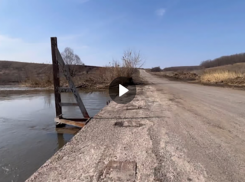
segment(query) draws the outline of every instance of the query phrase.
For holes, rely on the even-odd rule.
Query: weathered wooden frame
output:
[[[66,124],[75,126],[82,127],[86,124],[90,117],[89,116],[80,96],[78,91],[73,82],[70,75],[69,70],[64,61],[58,49],[57,42],[57,38],[55,37],[51,37],[51,51],[52,55],[53,73],[54,92],[55,100],[56,116],[55,121],[57,124],[57,126],[61,124]],[[62,115],[62,106],[78,106],[83,114],[84,118],[79,119],[69,118],[63,118]],[[61,93],[63,92],[72,92],[76,100],[76,103],[61,103]],[[68,81],[69,87],[60,87],[60,68],[61,68],[64,75],[67,81]]]

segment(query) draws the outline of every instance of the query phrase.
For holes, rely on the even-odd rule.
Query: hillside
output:
[[[52,65],[50,64],[31,63],[10,61],[0,61],[0,85],[18,85],[31,87],[52,88],[53,86],[53,80]],[[144,82],[140,79],[138,70],[134,68],[113,66],[107,67],[103,67],[84,65],[73,65],[70,67],[76,74],[71,78],[77,87],[87,88],[92,89],[103,89],[108,87],[112,80],[120,76],[126,76],[131,75],[131,76],[136,84],[143,84]],[[61,73],[60,82],[62,86],[68,86],[68,82]]]
[[[50,64],[30,63],[23,62],[9,61],[0,61],[0,85],[21,84],[27,83],[31,80],[41,80],[45,79],[51,81],[52,83],[52,65]],[[94,76],[93,72],[99,71],[97,70],[102,68],[94,66],[90,66],[84,65],[86,66],[77,66],[77,67],[79,71],[78,77],[80,77],[83,75],[87,75],[83,77],[85,79],[89,77]]]
[[[165,71],[186,71],[201,70],[205,68],[210,68],[222,66],[234,64],[241,63],[245,63],[245,53],[242,53],[238,54],[230,55],[226,56],[222,56],[218,58],[212,60],[208,60],[201,62],[199,66],[183,66],[167,67],[162,70]]]
[[[185,70],[181,69],[176,71],[171,71],[151,72],[151,73],[158,76],[176,80],[188,81],[198,83],[213,85],[225,86],[240,87],[245,87],[245,63],[235,63],[237,64],[232,64],[214,67],[209,68],[205,68],[193,70]]]

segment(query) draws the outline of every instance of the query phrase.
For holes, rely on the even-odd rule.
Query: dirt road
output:
[[[151,95],[166,109],[168,117],[161,123],[159,123],[159,128],[164,127],[168,140],[165,144],[165,148],[169,153],[176,166],[180,171],[193,173],[197,177],[201,177],[198,181],[204,180],[205,181],[245,181],[245,91],[222,88],[205,86],[180,82],[173,82],[165,79],[157,78],[141,70],[141,75],[151,83],[155,90]],[[170,169],[168,165],[163,163],[159,164],[159,168],[166,167]],[[181,176],[174,170],[174,180]],[[178,181],[182,181],[184,178],[180,178]]]
[[[231,182],[245,181],[245,92],[243,91],[176,82],[172,82],[164,79],[155,77],[141,70],[141,76],[150,82],[150,85],[138,87],[136,98],[131,102],[125,105],[122,105],[112,102],[106,107],[85,126],[80,132],[37,171],[28,181],[41,181],[45,182],[50,181],[118,181],[116,182],[125,181],[147,182],[156,181],[160,182],[167,181],[174,181],[178,182],[183,181],[215,181],[220,182],[233,181]]]

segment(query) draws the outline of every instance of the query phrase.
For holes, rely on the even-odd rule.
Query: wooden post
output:
[[[61,118],[62,116],[62,107],[60,105],[61,101],[61,97],[59,92],[60,82],[60,75],[58,62],[56,54],[57,46],[57,38],[55,37],[51,37],[51,49],[52,55],[53,71],[53,77],[54,89],[55,103],[56,113],[56,117]]]

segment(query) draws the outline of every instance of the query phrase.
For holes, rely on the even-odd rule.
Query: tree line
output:
[[[245,53],[239,53],[241,54],[236,54],[227,56],[223,56],[212,60],[208,60],[201,62],[199,66],[185,66],[167,67],[162,70],[164,71],[188,71],[199,70],[205,68],[209,68],[214,67],[221,66],[238,63],[245,62]]]
[[[245,62],[245,53],[242,53],[238,54],[226,56],[223,56],[215,59],[213,60],[209,60],[203,61],[200,65],[201,67],[208,68],[220,66],[232,64],[238,63]]]
[[[163,69],[163,71],[190,71],[197,70],[203,68],[200,66],[178,66],[174,67],[168,67]]]

